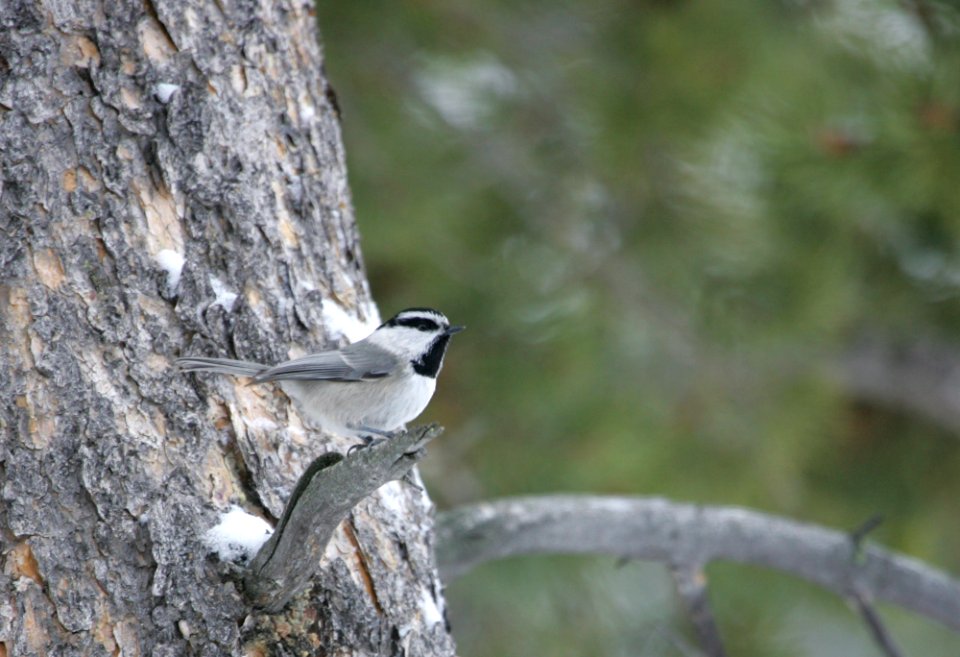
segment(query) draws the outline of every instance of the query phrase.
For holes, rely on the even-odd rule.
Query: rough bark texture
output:
[[[322,70],[310,1],[109,0],[0,0],[0,376],[0,655],[434,654],[453,654],[452,642],[442,619],[443,602],[431,554],[431,503],[417,488],[394,482],[360,504],[334,534],[314,584],[279,615],[252,612],[225,566],[206,556],[200,538],[231,502],[275,519],[301,470],[318,454],[347,446],[305,427],[282,393],[270,386],[246,386],[234,379],[184,376],[171,368],[173,358],[190,353],[274,362],[343,338],[324,324],[324,309],[345,309],[362,321],[373,320],[346,182],[340,131]],[[175,287],[162,266],[174,253],[184,256],[182,278]]]

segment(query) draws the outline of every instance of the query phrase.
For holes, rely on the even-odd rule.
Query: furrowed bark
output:
[[[244,600],[225,566],[206,556],[200,538],[231,502],[276,519],[303,468],[320,454],[349,446],[304,426],[286,398],[273,386],[247,386],[241,379],[185,376],[171,368],[174,358],[188,354],[221,355],[271,363],[343,340],[342,331],[327,321],[338,314],[371,324],[377,315],[367,287],[347,184],[339,126],[322,68],[311,1],[271,0],[237,3],[196,0],[34,1],[0,2],[0,377],[0,655],[186,655],[323,653],[452,655],[452,640],[435,611],[444,608],[430,546],[432,505],[424,493],[393,482],[359,504],[335,532],[312,585],[278,616],[257,612]]]

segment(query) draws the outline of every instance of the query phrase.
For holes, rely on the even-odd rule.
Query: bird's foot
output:
[[[361,435],[359,437],[362,442],[354,445],[349,448],[347,452],[348,456],[352,454],[353,452],[368,448],[379,444],[385,442],[386,438],[380,437],[376,437],[372,435]]]
[[[357,433],[362,443],[351,446],[347,452],[348,456],[355,451],[377,445],[385,441],[396,437],[402,433],[402,430],[388,431],[365,425],[350,425],[349,428]]]

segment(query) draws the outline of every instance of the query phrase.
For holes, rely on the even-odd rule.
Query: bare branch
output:
[[[901,0],[901,4],[905,10],[913,14],[918,23],[932,40],[942,36],[943,32],[938,22],[938,18],[935,6],[927,0]]]
[[[679,595],[683,601],[689,616],[699,638],[701,646],[709,657],[727,657],[715,617],[709,602],[706,575],[701,567],[688,565],[674,564],[670,569]]]
[[[810,581],[845,597],[858,590],[872,599],[893,603],[960,631],[960,582],[916,560],[873,546],[862,547],[857,558],[848,534],[735,507],[707,507],[650,498],[558,495],[510,499],[467,506],[438,515],[437,556],[441,572],[448,581],[487,561],[522,554],[553,553],[602,554],[672,563],[706,563],[722,560],[774,568]]]
[[[251,563],[244,581],[247,595],[255,606],[274,612],[281,610],[287,602],[306,586],[319,567],[324,550],[337,526],[357,503],[387,482],[402,477],[424,454],[423,447],[443,431],[437,424],[415,428],[362,450],[344,458],[337,454],[322,455],[311,464],[300,478],[273,535],[261,548]]]
[[[877,336],[854,343],[839,360],[834,376],[851,396],[867,401],[890,406],[916,415],[950,430],[960,431],[960,352],[956,347],[928,340],[919,340],[909,344],[900,344]]]
[[[857,554],[862,549],[866,536],[883,523],[883,516],[875,513],[848,534]]]
[[[887,657],[903,657],[900,651],[878,613],[859,587],[855,585],[848,596],[850,603],[855,607],[866,624],[871,635],[874,640]],[[850,539],[854,549],[854,559],[859,559],[862,554],[865,537],[883,522],[883,518],[879,515],[873,515],[850,533]]]
[[[897,646],[878,613],[860,591],[854,590],[849,597],[850,601],[854,605],[866,624],[875,642],[887,657],[904,657],[898,646]]]

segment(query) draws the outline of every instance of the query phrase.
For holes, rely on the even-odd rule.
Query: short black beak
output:
[[[466,327],[462,325],[455,325],[447,328],[444,335],[452,335],[463,331]]]

